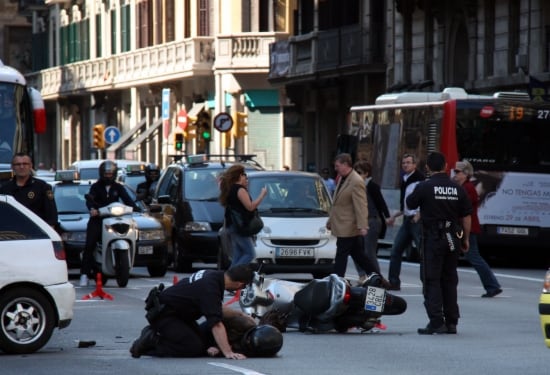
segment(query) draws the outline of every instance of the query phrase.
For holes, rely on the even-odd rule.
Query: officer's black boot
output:
[[[158,336],[154,330],[148,325],[142,330],[141,334],[133,343],[130,349],[130,352],[133,358],[137,358],[155,348],[158,343]]]

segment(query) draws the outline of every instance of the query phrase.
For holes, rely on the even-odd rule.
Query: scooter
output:
[[[361,286],[355,287],[351,286],[347,280],[334,274],[328,276],[322,279],[315,279],[307,283],[301,283],[283,280],[267,278],[256,272],[253,281],[240,292],[239,303],[242,310],[246,313],[260,320],[260,322],[274,325],[283,332],[289,327],[297,329],[302,332],[324,332],[335,330],[342,333],[347,331],[351,328],[357,328],[364,332],[369,331],[376,327],[383,327],[380,320],[382,315],[398,315],[405,312],[407,305],[403,298],[388,293],[382,286],[382,278],[375,273],[371,274]]]
[[[104,285],[108,277],[115,277],[119,287],[126,287],[128,283],[135,256],[137,236],[136,224],[132,216],[133,208],[118,202],[114,202],[104,207],[99,208],[99,216],[103,218],[102,225],[102,241],[98,243],[94,254],[94,258],[102,274],[103,283]]]

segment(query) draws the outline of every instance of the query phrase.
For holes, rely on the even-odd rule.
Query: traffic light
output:
[[[237,112],[236,115],[236,130],[235,137],[238,138],[242,138],[248,134],[247,132],[248,120],[248,114],[247,114],[243,112]]]
[[[196,121],[197,127],[197,131],[200,139],[201,139],[205,142],[210,142],[212,137],[211,117],[209,113],[205,111],[201,111],[198,115],[197,122]]]
[[[177,132],[179,133],[174,133],[174,147],[176,151],[181,151],[183,148],[184,139],[184,135],[185,134]]]
[[[105,128],[103,124],[98,124],[93,126],[93,133],[92,137],[93,141],[93,147],[97,149],[101,149],[105,147],[105,145],[104,132]]]

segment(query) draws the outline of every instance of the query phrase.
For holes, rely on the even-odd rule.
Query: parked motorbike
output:
[[[403,298],[388,293],[382,286],[382,278],[376,274],[371,274],[361,286],[353,287],[342,277],[332,274],[322,279],[315,279],[307,283],[301,283],[278,279],[266,278],[262,274],[256,273],[252,282],[241,291],[239,301],[241,309],[250,315],[275,326],[283,332],[288,327],[297,329],[301,331],[322,332],[333,330],[340,332],[345,332],[355,327],[365,332],[382,325],[380,319],[382,315],[398,315],[405,312],[407,305]]]
[[[94,258],[98,267],[101,271],[104,285],[108,278],[115,277],[119,287],[126,287],[128,283],[135,256],[137,236],[136,224],[132,216],[133,208],[118,202],[115,202],[99,209],[99,216],[103,218],[102,227],[102,240],[98,243],[94,254]]]

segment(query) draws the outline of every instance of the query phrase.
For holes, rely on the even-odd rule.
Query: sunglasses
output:
[[[461,173],[464,171],[457,169],[455,169],[453,170],[455,174]]]

